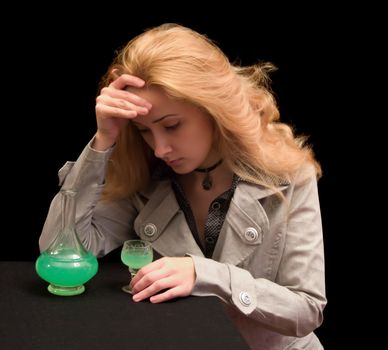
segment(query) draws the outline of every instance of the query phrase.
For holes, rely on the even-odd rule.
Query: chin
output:
[[[176,174],[183,175],[190,173],[194,170],[192,169],[189,170],[176,167],[176,168],[173,167],[172,169]]]
[[[182,164],[172,166],[170,165],[171,168],[176,174],[183,175],[190,173],[195,170],[194,169],[194,168],[186,166],[185,166]]]

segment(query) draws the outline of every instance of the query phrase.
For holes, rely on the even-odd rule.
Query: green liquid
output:
[[[74,295],[82,293],[85,290],[83,284],[93,277],[98,272],[98,262],[95,256],[88,252],[81,257],[72,250],[64,250],[55,255],[44,252],[38,258],[35,265],[38,275],[44,280],[50,283],[49,291],[55,294],[62,295]]]
[[[122,253],[121,258],[122,262],[130,268],[136,270],[137,270],[148,264],[152,262],[153,256],[151,251],[149,254],[145,254],[141,253],[137,254],[131,253],[131,255]]]

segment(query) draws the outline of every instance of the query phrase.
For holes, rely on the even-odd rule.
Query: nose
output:
[[[170,144],[167,139],[168,138],[159,137],[155,137],[154,140],[154,155],[158,158],[165,158],[167,154],[171,152],[172,148],[170,145]]]

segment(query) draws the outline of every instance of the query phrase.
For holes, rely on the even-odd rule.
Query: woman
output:
[[[323,242],[317,185],[320,169],[310,149],[303,144],[303,140],[294,136],[290,128],[279,121],[279,114],[274,98],[269,89],[268,72],[274,67],[269,64],[260,64],[250,67],[233,66],[219,48],[203,35],[182,26],[167,24],[149,30],[130,41],[120,52],[102,81],[102,88],[96,102],[97,131],[76,162],[68,162],[59,172],[61,186],[78,191],[77,228],[85,246],[99,257],[122,245],[124,240],[137,237],[151,242],[155,252],[163,256],[140,270],[131,283],[134,302],[150,298],[150,302],[157,303],[177,297],[192,295],[202,296],[215,295],[224,301],[231,316],[252,349],[318,349],[322,347],[313,332],[322,322],[325,299]],[[40,247],[43,251],[50,243],[60,219],[60,203],[57,195],[51,205],[40,240]]]

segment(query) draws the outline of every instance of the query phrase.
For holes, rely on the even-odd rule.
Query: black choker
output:
[[[198,168],[194,170],[196,171],[206,173],[205,177],[202,182],[202,186],[204,190],[208,190],[207,191],[211,189],[213,183],[211,177],[209,173],[222,163],[222,159],[221,158],[218,162],[211,166],[207,168]]]

